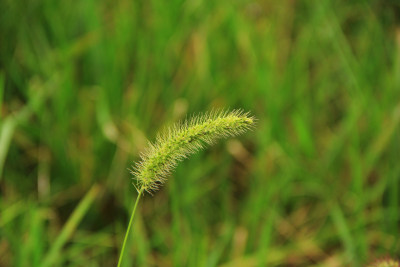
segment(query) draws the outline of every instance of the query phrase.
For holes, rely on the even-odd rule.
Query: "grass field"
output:
[[[152,196],[148,194],[139,203],[123,266],[222,266],[363,266],[373,259],[385,256],[400,256],[400,134],[400,4],[397,0],[377,1],[313,1],[235,0],[107,1],[1,0],[0,8],[0,266],[116,266],[132,207],[137,195],[128,170],[149,141],[153,141],[158,131],[188,116],[213,109],[242,109],[250,112],[258,119],[256,129],[237,138],[222,141],[182,162],[161,189]]]

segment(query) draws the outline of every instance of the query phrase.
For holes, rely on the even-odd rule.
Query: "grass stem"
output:
[[[132,213],[130,219],[126,232],[123,244],[121,250],[117,266],[120,267],[122,262],[122,260],[124,253],[127,240],[130,232],[130,228],[131,228],[135,212],[140,198],[144,190],[144,188],[142,188],[139,192],[139,193],[136,200]]]

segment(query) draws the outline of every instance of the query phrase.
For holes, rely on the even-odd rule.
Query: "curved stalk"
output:
[[[124,241],[121,250],[117,266],[120,267],[122,262],[122,260],[124,253],[127,240],[130,232],[130,228],[131,228],[133,220],[136,210],[139,200],[144,190],[143,187],[139,192],[131,215],[127,230],[126,231]]]

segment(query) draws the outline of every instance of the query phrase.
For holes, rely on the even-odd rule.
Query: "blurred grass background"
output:
[[[319,1],[228,0],[108,1],[1,0],[0,5],[0,101],[1,105],[0,156],[0,266],[115,266],[136,193],[127,169],[159,130],[190,115],[216,108],[242,108],[259,118],[257,129],[239,138],[225,141],[192,157],[180,165],[164,187],[153,196],[147,195],[140,203],[125,262],[129,266],[360,266],[376,257],[400,254],[399,232],[400,228],[400,138],[400,4],[397,0]]]

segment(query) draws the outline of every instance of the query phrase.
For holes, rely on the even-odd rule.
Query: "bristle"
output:
[[[213,145],[219,139],[238,135],[254,127],[255,118],[248,113],[241,110],[234,110],[230,112],[226,110],[212,110],[210,112],[193,116],[183,122],[166,129],[157,135],[155,143],[149,142],[148,146],[144,153],[140,154],[141,160],[130,170],[137,181],[139,189],[143,189],[149,192],[157,190],[165,181],[167,177],[176,166],[178,162],[186,158],[190,155],[204,148],[205,144]]]

